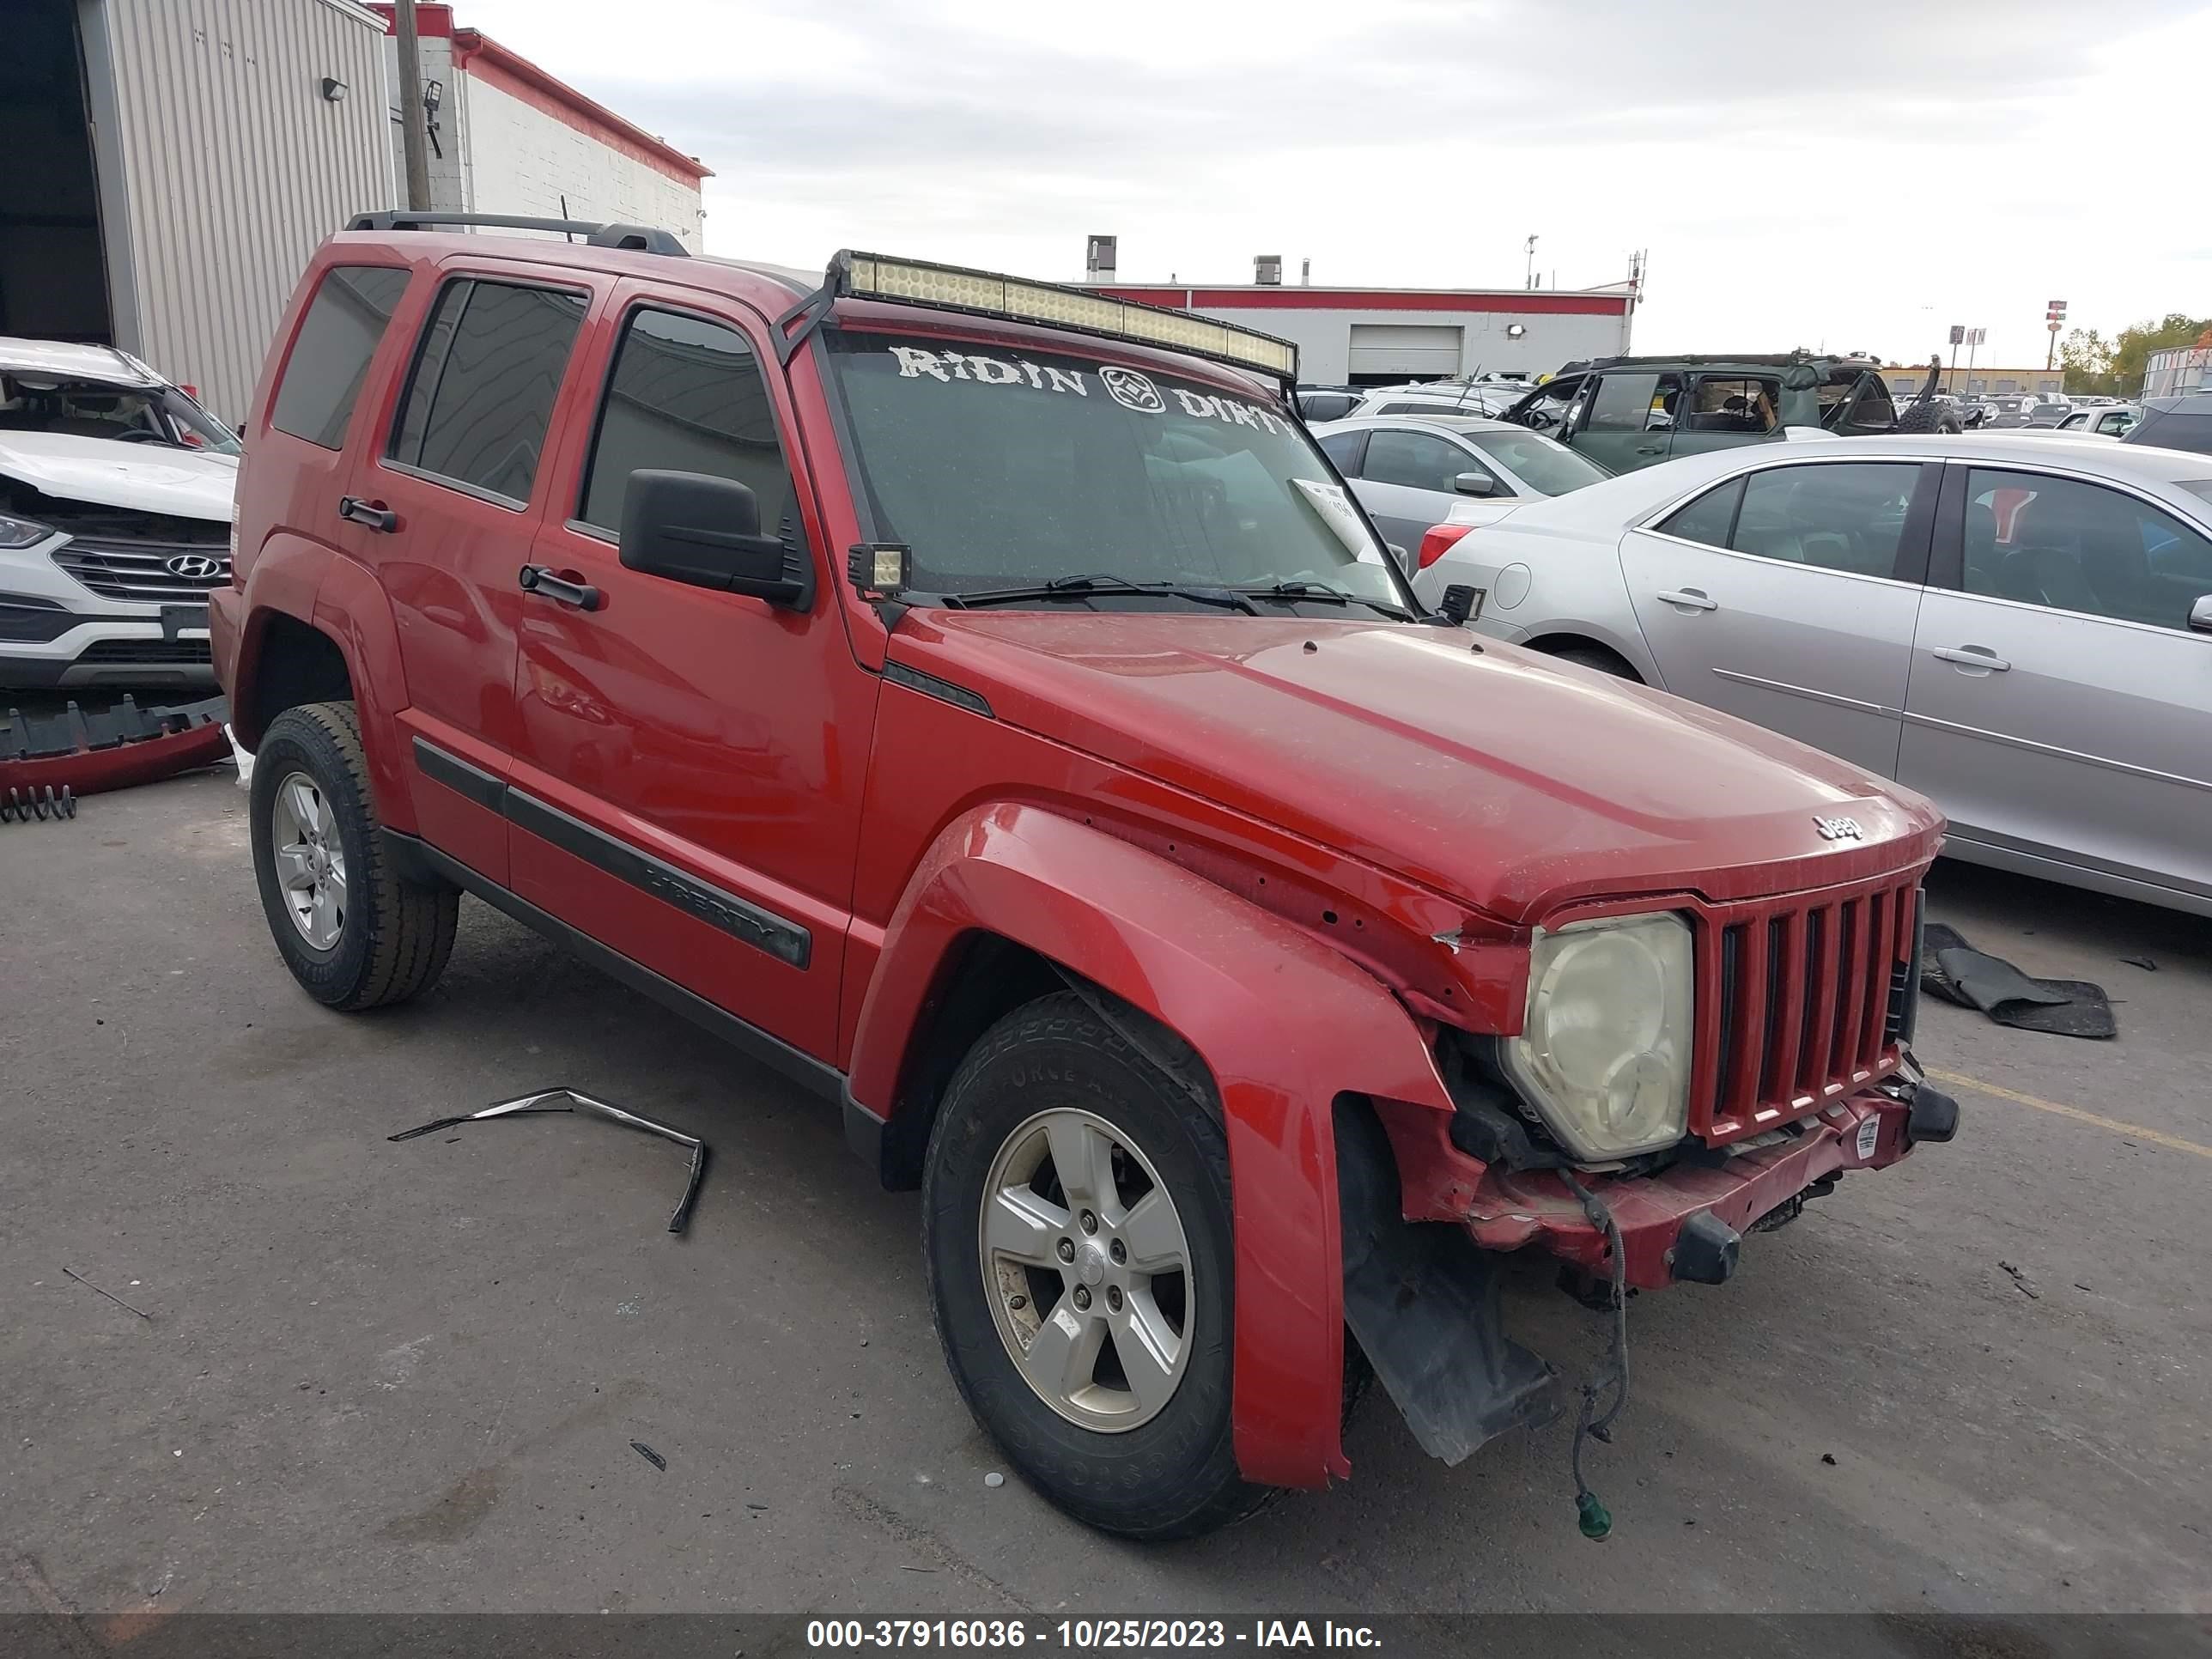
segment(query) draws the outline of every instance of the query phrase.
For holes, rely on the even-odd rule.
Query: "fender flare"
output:
[[[333,641],[344,661],[354,691],[378,810],[386,827],[410,832],[416,827],[410,772],[386,738],[396,714],[408,705],[396,621],[374,574],[323,544],[280,532],[265,540],[248,574],[243,606],[245,616],[231,684],[234,723],[240,742],[250,749],[258,746],[264,731],[251,712],[253,701],[239,694],[253,681],[271,621],[279,615],[313,629]]]
[[[1351,1472],[1340,1444],[1344,1311],[1333,1105],[1346,1092],[1401,1100],[1449,1112],[1451,1103],[1415,1021],[1380,981],[1295,926],[1160,856],[1046,807],[1002,802],[974,809],[945,827],[921,861],[895,913],[860,1016],[849,1082],[854,1103],[880,1119],[895,1109],[908,1046],[959,942],[975,932],[994,933],[1024,945],[1161,1021],[1200,1055],[1217,1086],[1230,1153],[1237,1286],[1233,1353],[1235,1450],[1245,1477],[1268,1485],[1314,1487]]]
[[[311,621],[316,629],[334,640],[348,665],[376,808],[386,828],[411,834],[417,827],[412,794],[413,768],[406,762],[406,745],[398,741],[397,715],[410,705],[396,620],[383,587],[368,568],[343,556],[331,557],[317,591]]]

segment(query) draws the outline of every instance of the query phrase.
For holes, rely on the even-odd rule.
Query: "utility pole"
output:
[[[394,8],[400,112],[407,210],[422,212],[431,208],[425,137],[425,117],[415,0],[395,0]]]
[[[1527,237],[1525,245],[1526,262],[1524,268],[1524,289],[1533,289],[1535,285],[1534,269],[1534,254],[1538,240],[1538,236],[1532,234]]]

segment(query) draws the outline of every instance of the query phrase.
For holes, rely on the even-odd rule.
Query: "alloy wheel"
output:
[[[1017,1127],[1000,1147],[985,1181],[979,1227],[980,1256],[988,1300],[1006,1352],[1032,1390],[1060,1415],[1089,1430],[1122,1433],[1151,1420],[1173,1397],[1193,1347],[1191,1251],[1174,1202],[1152,1164],[1115,1126],[1087,1109],[1059,1108],[1038,1113]]]
[[[294,772],[279,783],[271,805],[270,841],[284,908],[305,942],[321,951],[334,948],[343,931],[347,900],[347,877],[344,851],[330,803],[316,783],[304,772]]]

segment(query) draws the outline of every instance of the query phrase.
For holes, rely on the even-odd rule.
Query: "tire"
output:
[[[1621,658],[1601,647],[1581,645],[1566,645],[1547,649],[1547,654],[1556,659],[1572,663],[1616,678],[1638,684],[1643,683],[1631,665]]]
[[[1067,992],[1042,998],[1006,1015],[977,1042],[952,1079],[932,1133],[923,1179],[923,1244],[936,1328],[953,1377],[972,1413],[1023,1476],[1048,1500],[1085,1524],[1131,1539],[1158,1540],[1195,1536],[1254,1513],[1275,1494],[1241,1478],[1232,1445],[1233,1253],[1228,1152],[1218,1111],[1198,1109],[1190,1089],[1212,1090],[1194,1056],[1169,1075],[1136,1050],[1079,996]],[[1113,1299],[1097,1363],[1079,1357],[1048,1374],[1091,1378],[1083,1389],[1051,1404],[1015,1361],[1062,1330],[1060,1315],[1090,1330],[1102,1322],[1075,1309],[1097,1281],[1094,1308]],[[1056,1158],[1036,1166],[1027,1186],[1018,1186],[1025,1155],[1073,1123],[1112,1151],[1103,1182],[1063,1183]],[[1017,1190],[1040,1259],[1024,1267],[994,1249],[988,1280],[982,1235],[987,1198]],[[1164,1193],[1188,1264],[1181,1274],[1136,1273],[1137,1250],[1159,1240],[1156,1228],[1132,1226],[1125,1251],[1120,1226]],[[1158,1365],[1133,1374],[1120,1353],[1160,1352],[1159,1333],[1175,1335],[1177,1371],[1164,1389]],[[1073,1267],[1054,1259],[1063,1240],[1079,1249]],[[1093,1202],[1099,1212],[1095,1236],[1080,1225]],[[1126,1397],[1127,1427],[1110,1421]],[[1148,1401],[1130,1376],[1150,1377]],[[1148,1329],[1156,1346],[1135,1346]]]
[[[1915,404],[1899,417],[1896,429],[1899,434],[1958,435],[1965,430],[1961,417],[1954,406],[1929,401]]]
[[[300,985],[320,1003],[353,1012],[403,1001],[434,982],[448,959],[457,925],[458,890],[403,881],[390,867],[370,795],[356,708],[347,702],[307,704],[285,710],[271,722],[255,756],[250,810],[253,858],[262,903],[277,951]],[[327,911],[295,920],[295,896],[309,890],[337,896]],[[321,873],[322,887],[304,890],[298,880],[304,856],[309,882]],[[324,820],[313,838],[301,839],[309,816]]]

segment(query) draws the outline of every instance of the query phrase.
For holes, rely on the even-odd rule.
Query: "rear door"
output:
[[[1809,461],[1770,466],[1723,481],[1625,535],[1620,556],[1636,615],[1668,690],[1788,734],[1887,776],[1895,771],[1906,681],[1940,468],[1907,461]]]
[[[1692,376],[1686,401],[1677,411],[1668,453],[1673,456],[1702,453],[1716,449],[1780,441],[1782,433],[1778,413],[1782,392],[1779,376],[1711,372]]]
[[[2212,635],[2189,628],[2195,601],[2212,592],[2212,533],[2135,493],[2083,477],[1953,462],[1938,532],[1936,576],[1919,613],[1898,776],[1942,805],[1958,837],[2117,877],[2212,897]]]
[[[589,278],[574,270],[499,261],[495,272],[471,270],[465,256],[442,266],[374,459],[362,463],[352,488],[368,526],[363,544],[392,608],[410,705],[398,715],[417,775],[432,787],[416,789],[422,833],[450,854],[495,882],[507,880],[507,832],[498,799],[520,743],[514,684],[523,595],[517,580],[544,510],[541,460],[580,326],[593,298]]]

